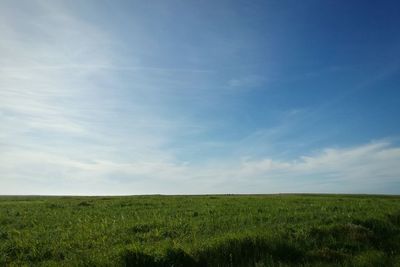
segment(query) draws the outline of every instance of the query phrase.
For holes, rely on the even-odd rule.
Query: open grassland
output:
[[[257,195],[229,196],[216,195],[212,196],[145,196],[123,197],[0,197],[0,266],[260,266],[400,266],[400,197],[377,196],[323,195]]]

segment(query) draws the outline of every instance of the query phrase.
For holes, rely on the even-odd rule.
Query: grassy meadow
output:
[[[0,266],[228,266],[400,266],[400,197],[393,196],[311,195],[211,195],[207,196],[149,196],[115,197],[0,197]]]

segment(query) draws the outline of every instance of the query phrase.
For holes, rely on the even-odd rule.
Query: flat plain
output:
[[[170,196],[78,197],[6,196],[0,197],[0,266],[228,266],[400,266],[400,196],[344,195],[228,195]]]

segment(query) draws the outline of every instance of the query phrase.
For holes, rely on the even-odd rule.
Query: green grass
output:
[[[400,197],[379,196],[323,195],[256,195],[230,196],[214,195],[210,196],[145,196],[123,197],[0,197],[0,266],[188,266],[395,266],[400,266]]]

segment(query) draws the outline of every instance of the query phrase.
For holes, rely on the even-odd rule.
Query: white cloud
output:
[[[385,142],[376,142],[355,147],[343,149],[327,149],[317,154],[288,161],[278,161],[271,159],[246,159],[239,162],[227,162],[222,159],[216,164],[199,165],[175,161],[171,159],[159,159],[135,160],[130,162],[111,159],[100,159],[92,155],[80,158],[70,158],[60,155],[15,149],[11,151],[1,153],[2,161],[0,165],[1,176],[9,180],[1,180],[2,193],[21,193],[21,191],[10,191],[13,184],[25,182],[24,190],[31,187],[30,192],[48,194],[68,193],[73,194],[130,194],[163,193],[169,194],[180,193],[268,193],[289,192],[382,193],[386,192],[397,193],[400,188],[386,188],[381,185],[391,185],[398,186],[400,181],[400,148],[392,146]],[[61,183],[71,186],[66,192],[64,188],[57,188]]]
[[[240,165],[238,169],[233,171],[237,177],[251,177],[261,184],[265,181],[273,180],[278,191],[299,192],[306,191],[317,192],[321,191],[328,192],[376,192],[382,189],[382,185],[400,182],[400,167],[397,162],[400,162],[400,148],[391,146],[388,142],[376,142],[355,147],[343,149],[326,149],[319,153],[309,156],[303,156],[297,159],[290,161],[276,161],[269,159],[246,161]],[[393,188],[394,192],[400,190],[400,188]]]

